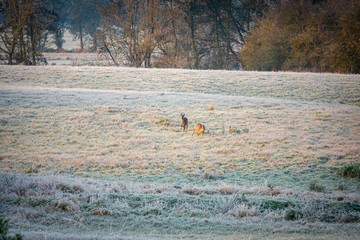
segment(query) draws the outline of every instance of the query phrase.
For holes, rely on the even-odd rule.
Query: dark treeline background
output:
[[[199,0],[0,0],[0,52],[2,60],[8,64],[23,64],[32,65],[45,63],[42,53],[46,42],[53,41],[57,47],[57,51],[62,51],[64,30],[68,29],[80,43],[79,52],[83,51],[86,45],[91,47],[87,49],[108,57],[116,65],[126,64],[135,67],[162,67],[204,69],[239,69],[276,71],[280,70],[359,73],[360,69],[360,1],[355,0]]]

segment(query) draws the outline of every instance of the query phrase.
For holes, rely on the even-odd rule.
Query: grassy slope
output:
[[[0,167],[2,171],[25,172],[31,175],[13,175],[25,183],[37,182],[35,175],[51,174],[76,176],[75,181],[80,181],[82,188],[73,190],[73,184],[68,188],[53,186],[56,192],[46,193],[43,187],[21,193],[17,185],[5,184],[4,207],[11,216],[17,211],[24,214],[22,220],[12,222],[15,229],[68,233],[61,230],[62,226],[77,226],[84,232],[97,235],[104,230],[106,236],[117,235],[197,237],[212,238],[230,237],[241,232],[243,237],[266,238],[280,237],[317,238],[338,237],[336,229],[340,228],[351,235],[358,234],[358,227],[359,181],[351,179],[341,179],[334,173],[338,166],[359,162],[360,128],[358,121],[360,117],[360,77],[356,75],[206,71],[83,67],[18,67],[0,66]],[[137,183],[133,190],[112,190],[92,193],[92,184],[81,183],[81,177],[101,178],[95,184],[112,184],[120,182],[127,189]],[[191,138],[191,129],[198,122],[202,122],[214,134]],[[325,195],[306,191],[311,180],[315,180],[327,190]],[[180,112],[185,112],[190,121],[189,132],[180,132],[179,125]],[[290,208],[303,216],[297,221],[283,221]],[[64,209],[58,207],[58,201],[66,201]],[[246,201],[237,200],[246,192]],[[342,191],[337,190],[340,185],[346,188]],[[2,182],[10,176],[2,175]],[[229,133],[230,125],[236,131]],[[55,181],[69,183],[61,178]],[[347,208],[348,202],[356,208]],[[103,227],[95,228],[100,221]],[[31,201],[35,197],[40,203]],[[208,110],[211,104],[215,110]],[[71,232],[79,234],[74,228]]]

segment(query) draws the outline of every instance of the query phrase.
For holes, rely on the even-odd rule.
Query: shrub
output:
[[[296,220],[298,218],[298,214],[294,209],[290,209],[286,211],[285,216],[285,220],[292,221]]]
[[[344,166],[337,170],[337,172],[338,176],[348,178],[360,178],[360,164],[354,164],[356,165],[352,165]]]
[[[315,180],[312,180],[309,184],[309,190],[312,191],[321,192],[325,192],[325,186],[324,186],[320,184]]]

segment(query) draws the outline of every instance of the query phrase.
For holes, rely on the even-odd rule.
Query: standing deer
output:
[[[198,137],[201,133],[202,137],[205,131],[205,126],[199,123],[195,126],[193,133],[192,134],[193,137],[194,132],[197,131],[197,135]]]
[[[181,116],[180,129],[184,128],[183,129],[184,132],[186,128],[187,131],[188,129],[188,120],[185,116],[185,114],[181,113]]]

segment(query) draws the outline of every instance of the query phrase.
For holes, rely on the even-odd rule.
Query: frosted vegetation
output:
[[[144,69],[78,66],[0,66],[0,209],[9,219],[10,232],[21,232],[25,238],[86,239],[96,238],[113,239],[122,236],[132,239],[231,239],[238,238],[261,239],[353,239],[360,234],[360,185],[358,176],[346,178],[337,175],[342,166],[357,166],[360,161],[360,75],[353,75],[271,72],[207,71],[163,69]],[[203,123],[209,131],[202,137],[190,136],[196,123]],[[180,115],[182,111],[189,120],[189,131],[180,131]]]

